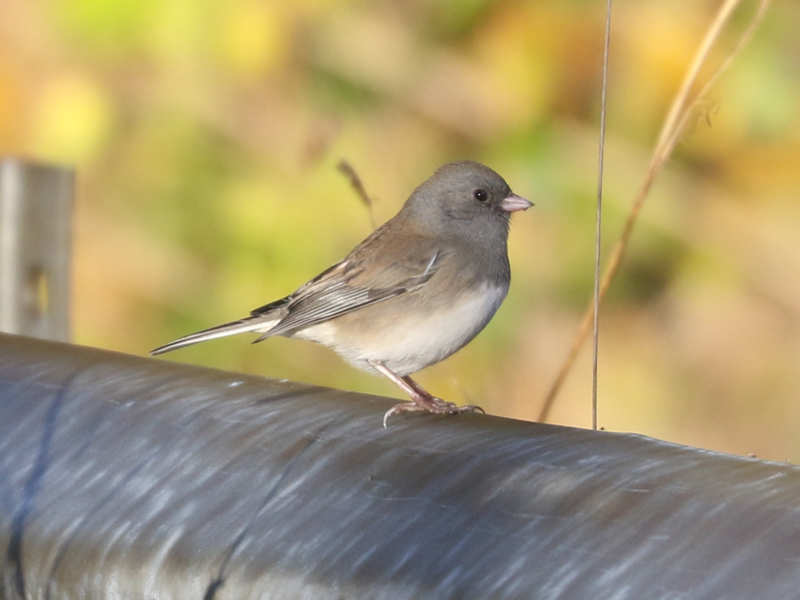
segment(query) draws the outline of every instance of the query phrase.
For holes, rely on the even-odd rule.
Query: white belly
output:
[[[488,322],[502,303],[507,291],[505,287],[486,286],[477,293],[461,296],[448,306],[412,319],[408,315],[398,314],[397,319],[388,324],[382,323],[379,330],[367,330],[368,324],[343,340],[335,319],[309,328],[294,336],[316,341],[332,348],[355,366],[370,370],[368,361],[380,361],[397,374],[402,375],[410,374],[446,358],[472,339]],[[347,330],[351,334],[352,326],[348,325]]]

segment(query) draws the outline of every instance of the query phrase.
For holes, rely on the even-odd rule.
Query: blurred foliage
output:
[[[599,71],[604,2],[449,0],[300,2],[179,0],[5,0],[0,28],[0,152],[77,165],[79,177],[75,246],[74,341],[138,354],[190,331],[235,318],[291,290],[342,256],[370,231],[368,214],[335,165],[343,157],[354,165],[375,202],[378,220],[389,218],[418,183],[444,162],[461,157],[486,161],[538,206],[515,218],[509,243],[514,279],[508,301],[484,333],[458,355],[420,375],[423,383],[450,400],[481,404],[493,413],[532,420],[569,344],[591,288]],[[755,38],[703,105],[648,201],[628,257],[601,317],[600,423],[608,429],[629,430],[700,446],[800,462],[800,290],[798,241],[800,174],[800,40],[795,32],[800,3],[775,3]],[[613,241],[641,178],[663,114],[718,2],[621,2],[614,7],[606,184],[606,243]],[[390,383],[350,368],[326,349],[300,341],[277,339],[255,347],[238,337],[186,349],[170,359],[385,394],[397,394]],[[576,366],[553,412],[553,421],[583,426],[590,422],[588,347]],[[713,57],[719,62],[754,7],[747,1]]]

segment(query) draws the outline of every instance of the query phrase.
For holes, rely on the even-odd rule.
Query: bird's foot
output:
[[[485,410],[481,407],[476,405],[458,405],[454,403],[445,401],[438,397],[434,397],[431,399],[436,408],[434,411],[430,411],[439,414],[451,414],[451,415],[463,413],[475,413],[486,414]]]
[[[428,408],[420,405],[412,401],[413,402],[403,402],[395,405],[384,414],[383,421],[384,430],[388,428],[388,419],[393,415],[409,412],[430,412]]]
[[[423,402],[414,401],[398,403],[385,413],[383,419],[383,427],[388,429],[388,420],[391,416],[407,412],[426,412],[432,414],[443,414],[452,415],[464,413],[475,413],[486,414],[484,409],[476,405],[467,405],[459,406],[454,403],[448,402],[436,397],[431,396],[426,398],[425,397]]]

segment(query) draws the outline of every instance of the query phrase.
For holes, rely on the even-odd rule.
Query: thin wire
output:
[[[599,332],[600,275],[601,242],[602,226],[602,205],[603,183],[607,96],[608,62],[610,39],[612,0],[607,0],[602,73],[601,105],[598,159],[597,203],[596,214],[595,249],[594,282],[593,311],[593,352],[592,375],[592,429],[597,431],[598,397],[598,366]]]

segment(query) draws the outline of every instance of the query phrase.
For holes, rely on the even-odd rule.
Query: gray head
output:
[[[414,191],[407,201],[402,212],[422,227],[440,235],[454,234],[467,236],[476,240],[482,239],[493,240],[500,236],[504,241],[507,236],[510,213],[529,208],[531,203],[513,193],[504,179],[489,167],[473,161],[464,161],[444,165]]]

